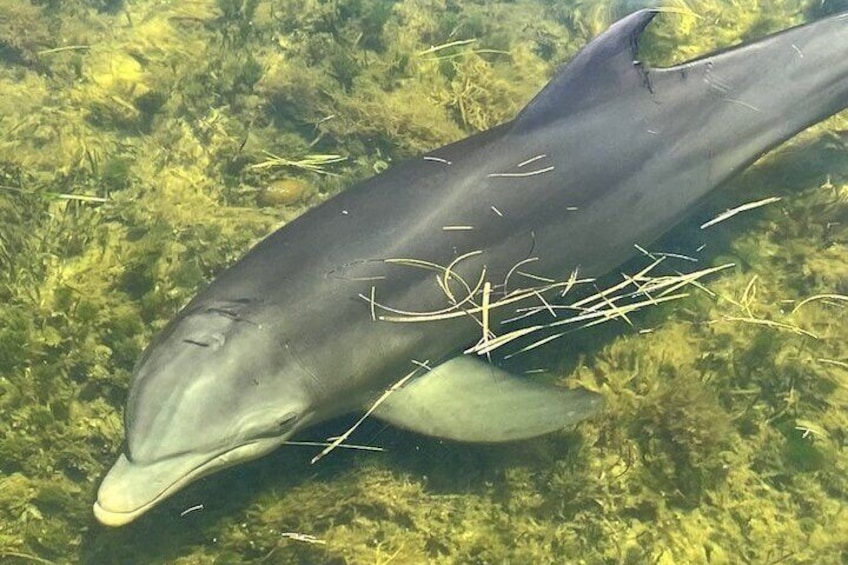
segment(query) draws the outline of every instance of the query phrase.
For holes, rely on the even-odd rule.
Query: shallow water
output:
[[[121,449],[123,412],[132,366],[150,339],[202,285],[271,230],[350,185],[403,159],[507,120],[590,38],[643,1],[484,2],[336,0],[47,1],[0,0],[0,415],[0,563],[44,563],[844,563],[848,556],[848,348],[848,159],[845,112],[794,139],[759,162],[684,224],[649,249],[689,256],[698,250],[699,267],[734,263],[681,300],[571,335],[516,359],[516,370],[544,369],[570,385],[581,384],[605,395],[605,412],[573,430],[518,444],[491,446],[454,444],[403,432],[368,419],[350,441],[382,448],[383,452],[338,450],[311,466],[317,447],[288,446],[261,460],[203,479],[123,529],[103,528],[90,514],[98,483]],[[837,1],[690,2],[668,2],[675,10],[652,25],[641,52],[654,65],[678,62],[848,7]],[[724,210],[775,196],[782,199],[703,230],[698,227]],[[320,440],[346,430],[352,418],[312,428],[303,439]]]

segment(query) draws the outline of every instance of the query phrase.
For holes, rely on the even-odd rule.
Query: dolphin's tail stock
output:
[[[638,59],[638,40],[659,10],[640,10],[616,23],[579,53],[518,115],[509,134],[521,142],[547,128],[554,131],[559,125],[579,134],[582,141],[566,148],[582,168],[568,171],[570,175],[584,174],[588,167],[605,161],[591,158],[593,154],[616,155],[617,168],[595,165],[593,186],[596,212],[591,221],[615,232],[604,241],[628,242],[617,246],[587,241],[598,259],[581,261],[588,273],[602,273],[632,256],[632,242],[649,243],[676,224],[698,202],[719,185],[792,136],[848,107],[848,13],[819,20],[707,55],[673,67],[653,68]],[[549,234],[539,229],[537,241],[573,241],[592,228],[575,215],[571,221],[552,226]],[[638,223],[621,221],[622,217],[649,219]],[[616,172],[624,168],[630,172],[624,177]]]
[[[848,107],[848,12],[840,15],[794,28],[769,36],[742,48],[725,51],[675,67],[648,72],[647,78],[659,104],[668,99],[683,110],[688,122],[678,126],[698,133],[702,141],[699,145],[689,138],[687,150],[692,155],[709,153],[713,172],[720,175],[731,175],[749,165],[767,151],[805,129]],[[712,106],[710,118],[695,128],[690,120],[700,117],[692,108],[699,105]],[[710,102],[720,100],[718,107]]]
[[[806,128],[848,107],[848,12],[776,33],[746,44],[738,45],[668,68],[652,68],[638,61],[637,47],[640,36],[659,10],[641,10],[616,23],[579,53],[524,109],[515,120],[514,131],[528,131],[536,125],[587,111],[597,113],[607,105],[630,99],[630,114],[648,125],[662,115],[663,130],[651,130],[654,135],[684,139],[683,132],[692,134],[681,143],[686,153],[719,161],[714,168],[733,173],[743,168],[767,151]],[[669,114],[677,114],[679,121],[669,120]]]

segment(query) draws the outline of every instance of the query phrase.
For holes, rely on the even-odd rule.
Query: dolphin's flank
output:
[[[374,416],[415,431],[461,441],[498,442],[537,436],[569,426],[597,412],[602,402],[596,393],[540,384],[510,374],[462,351],[480,339],[481,325],[472,316],[415,324],[372,320],[373,295],[402,311],[438,311],[445,308],[445,297],[483,299],[504,297],[515,266],[531,258],[534,275],[562,281],[575,271],[589,277],[599,276],[631,257],[635,244],[646,245],[682,219],[704,196],[774,146],[848,106],[848,14],[829,18],[671,68],[653,69],[637,61],[637,38],[658,12],[644,9],[624,18],[591,42],[509,123],[445,147],[358,184],[273,233],[197,295],[148,347],[135,368],[125,414],[126,447],[101,484],[93,511],[100,522],[113,526],[126,524],[198,478],[267,453],[304,428],[337,415],[366,409],[405,374],[414,376],[374,411]],[[410,264],[450,266],[453,276],[436,285],[434,271]],[[498,310],[484,325],[496,333],[508,313]],[[482,271],[494,285],[474,286]]]

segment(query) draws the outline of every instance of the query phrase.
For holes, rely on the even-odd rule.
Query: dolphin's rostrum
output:
[[[484,267],[489,281],[504,281],[513,267],[533,254],[533,272],[559,281],[578,269],[588,277],[603,274],[632,256],[635,244],[646,245],[681,219],[705,195],[774,146],[848,105],[848,15],[836,16],[671,68],[653,69],[637,61],[636,40],[657,12],[644,9],[624,18],[590,43],[509,123],[434,151],[348,189],[269,236],[195,297],[146,349],[135,370],[126,411],[126,447],[100,487],[93,512],[104,525],[124,525],[199,477],[270,452],[303,428],[343,413],[365,409],[407,373],[416,375],[375,410],[374,416],[415,431],[463,441],[497,442],[537,436],[574,424],[600,409],[598,394],[534,383],[460,352],[480,337],[481,327],[472,317],[421,324],[375,322],[363,296],[376,296],[400,309],[423,311],[444,308],[446,290],[434,283],[434,273],[396,259],[416,260],[428,265],[456,265],[456,272],[474,280]]]

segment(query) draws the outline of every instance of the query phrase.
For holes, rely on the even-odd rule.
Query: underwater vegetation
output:
[[[271,230],[351,184],[409,156],[510,119],[563,61],[634,2],[527,0],[508,2],[441,0],[132,0],[0,0],[0,563],[644,563],[845,563],[848,548],[848,115],[837,116],[768,156],[693,219],[650,249],[687,254],[704,244],[703,263],[734,264],[685,300],[592,330],[571,334],[517,361],[603,393],[608,406],[600,416],[572,431],[521,444],[493,447],[447,444],[370,423],[351,441],[384,446],[386,453],[336,451],[313,467],[308,462],[318,448],[292,446],[253,464],[205,480],[125,530],[104,530],[90,516],[96,485],[120,448],[123,410],[131,368],[147,342],[203,284]],[[668,64],[848,7],[837,0],[672,0],[641,52],[653,64]],[[698,227],[724,209],[771,197],[782,199],[703,230]],[[319,440],[345,429],[344,422],[316,431]]]

